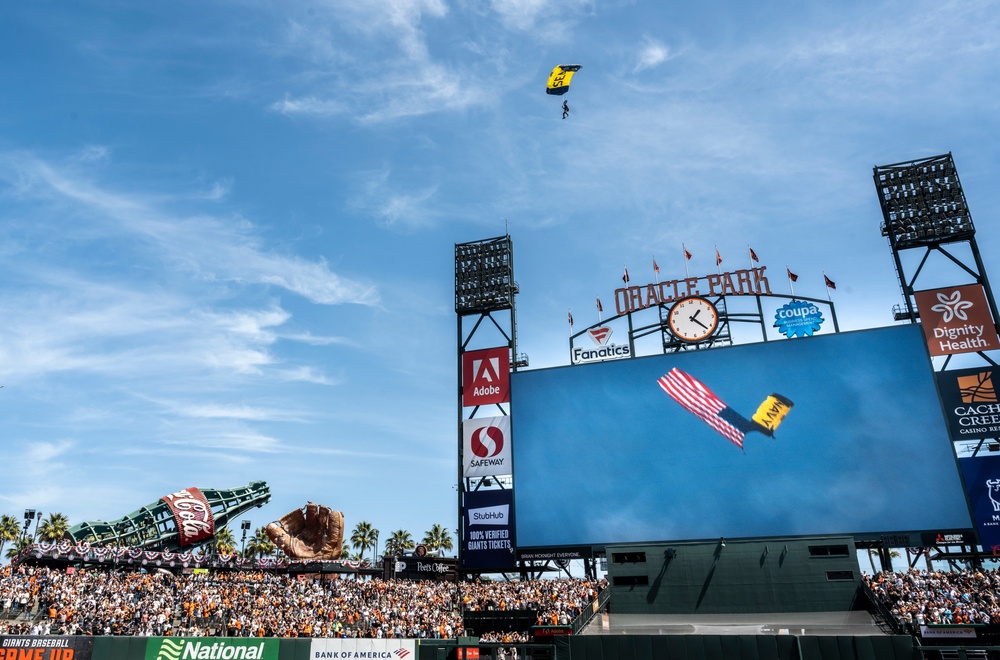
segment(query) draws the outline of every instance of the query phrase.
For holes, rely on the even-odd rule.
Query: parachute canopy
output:
[[[573,74],[581,68],[581,65],[558,65],[552,71],[548,79],[546,92],[551,95],[562,95],[569,91],[570,84]]]

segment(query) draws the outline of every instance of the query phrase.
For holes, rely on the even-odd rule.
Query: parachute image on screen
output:
[[[971,520],[920,326],[909,325],[590,364],[519,372],[511,374],[512,446],[517,539],[520,547],[830,534],[856,534],[972,528]],[[703,387],[707,394],[681,389],[682,404],[659,382],[673,372],[685,389]]]

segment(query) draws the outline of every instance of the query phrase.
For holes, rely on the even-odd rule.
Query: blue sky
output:
[[[348,527],[367,519],[384,534],[403,527],[419,538],[435,522],[454,528],[457,425],[453,244],[500,236],[508,226],[514,242],[520,348],[537,368],[568,363],[567,308],[582,326],[596,321],[595,295],[608,306],[626,263],[635,281],[650,280],[653,254],[666,278],[683,276],[682,243],[692,252],[691,273],[714,273],[716,245],[726,265],[744,267],[749,243],[769,268],[773,289],[785,291],[784,266],[800,274],[795,293],[824,298],[823,271],[838,283],[834,298],[843,330],[888,325],[900,295],[872,180],[872,166],[953,152],[989,270],[1000,249],[994,218],[1000,209],[998,2],[772,2],[762,8],[741,3],[387,0],[364,2],[76,2],[6,3],[0,13],[0,412],[0,445],[8,466],[0,491],[0,512],[19,516],[25,507],[65,513],[73,521],[116,517],[183,486],[234,487],[262,478],[272,486],[273,502],[250,517],[257,527],[310,500],[345,511]],[[547,73],[558,63],[582,64],[567,97],[572,115],[562,121],[558,99],[543,93]]]

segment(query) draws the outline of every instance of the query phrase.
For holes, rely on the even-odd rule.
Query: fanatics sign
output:
[[[508,402],[510,398],[509,378],[510,374],[509,350],[506,346],[467,352],[462,355],[463,390],[462,397],[464,407],[469,407]]]
[[[978,285],[959,286],[915,292],[914,295],[931,356],[993,350],[1000,348],[1000,342],[982,286]]]

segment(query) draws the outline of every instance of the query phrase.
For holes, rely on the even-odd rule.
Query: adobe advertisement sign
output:
[[[205,497],[198,488],[191,487],[160,498],[167,504],[174,516],[179,535],[179,545],[183,547],[212,536],[214,532],[214,517]]]
[[[934,356],[1000,349],[1000,343],[982,285],[961,286],[913,292],[930,353]]]
[[[463,555],[464,569],[500,569],[511,568],[515,565],[516,555],[512,490],[487,490],[465,492]]]
[[[938,372],[937,376],[939,389],[952,440],[993,438],[1000,437],[1000,405],[998,401],[993,379],[996,374],[1000,379],[1000,372],[991,367],[986,366],[978,368]]]
[[[994,555],[1000,556],[1000,456],[980,456],[973,458],[963,458],[959,460],[966,484],[970,505],[983,549],[988,551],[992,550]]]
[[[510,397],[509,377],[510,375],[509,350],[507,346],[466,352],[462,354],[463,407],[469,407],[508,402]]]
[[[526,549],[720,538],[743,538],[968,530],[974,528],[923,334],[916,323],[871,330],[823,334],[791,341],[774,341],[573,366],[517,371],[511,375],[517,435],[513,450],[518,547]],[[674,370],[689,377],[672,395],[659,382]],[[755,409],[768,415],[773,408],[785,413],[779,426],[758,424]],[[587,506],[566,494],[575,492],[586,482]],[[791,407],[775,406],[776,393],[795,404]],[[898,506],[911,500],[920,506]]]
[[[91,637],[73,636],[0,636],[0,660],[91,660],[93,643]]]
[[[464,452],[464,477],[476,477],[511,474],[511,427],[509,415],[484,418],[474,418],[463,421]]]

